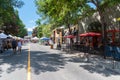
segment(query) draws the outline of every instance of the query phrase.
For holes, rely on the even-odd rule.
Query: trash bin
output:
[[[53,45],[50,45],[50,49],[53,49]]]

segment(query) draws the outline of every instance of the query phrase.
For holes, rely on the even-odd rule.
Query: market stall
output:
[[[101,34],[100,33],[92,32],[88,32],[86,33],[81,34],[78,36],[83,37],[81,39],[81,43],[83,43],[82,40],[83,42],[85,38],[86,40],[86,38],[91,42],[91,46],[94,47],[100,45],[98,43],[102,41],[100,41],[101,39]]]
[[[77,37],[73,35],[65,35],[64,38],[64,44],[61,45],[61,49],[65,49],[63,50],[67,49],[65,50],[70,51],[73,47],[73,45],[75,41],[74,39]]]
[[[49,45],[49,42],[50,38],[46,37],[41,37],[40,39],[40,43],[45,45]]]
[[[80,39],[80,46],[79,50],[81,51],[85,51],[87,50],[85,49],[87,44],[89,47],[89,49],[92,49],[92,51],[96,50],[97,51],[101,49],[102,45],[102,37],[101,39],[102,35],[100,33],[94,32],[88,32],[80,34],[79,33]]]
[[[31,40],[34,44],[35,43],[39,41],[39,38],[38,37],[35,37],[31,38]]]

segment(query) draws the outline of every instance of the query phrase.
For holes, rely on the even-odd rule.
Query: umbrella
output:
[[[97,36],[101,36],[101,34],[99,33],[93,32],[90,32],[81,34],[79,35],[82,37],[92,36],[91,37]]]
[[[64,36],[64,38],[75,38],[75,36],[71,35],[66,35],[68,36]]]
[[[5,34],[4,33],[0,33],[0,38],[6,38],[9,37]]]
[[[51,38],[43,37],[39,39],[43,40],[49,40]]]

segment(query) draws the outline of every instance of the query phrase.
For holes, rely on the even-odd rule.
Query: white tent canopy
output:
[[[13,37],[13,36],[9,34],[8,37]]]
[[[45,37],[41,37],[40,40],[49,40],[50,38]]]
[[[39,38],[37,37],[33,37],[32,40],[39,40]]]
[[[0,33],[0,38],[6,38],[9,37],[5,34],[4,33]]]

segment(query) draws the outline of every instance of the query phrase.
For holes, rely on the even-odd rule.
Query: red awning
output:
[[[71,35],[66,35],[68,36],[64,36],[64,38],[75,38],[75,36]]]
[[[92,36],[90,37],[97,36],[101,36],[101,34],[100,33],[92,32],[88,32],[86,33],[80,34],[79,36],[83,37]]]

